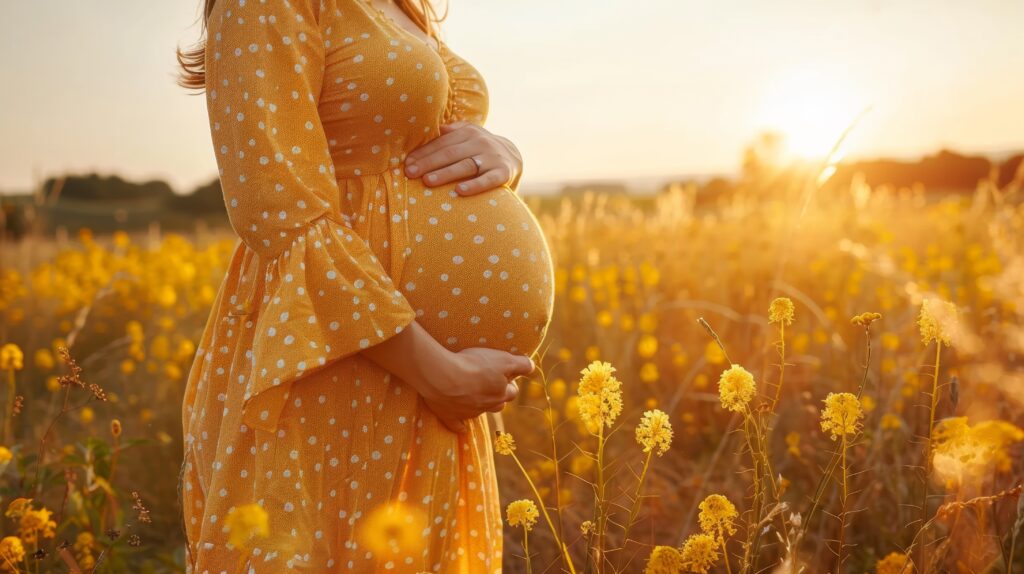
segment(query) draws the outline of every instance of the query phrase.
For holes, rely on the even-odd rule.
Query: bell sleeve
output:
[[[230,225],[248,248],[228,312],[253,322],[253,341],[246,371],[239,379],[246,385],[242,421],[252,426],[273,430],[289,388],[302,377],[397,334],[413,321],[416,314],[368,245],[338,210],[339,188],[318,108],[325,64],[325,41],[319,25],[320,0],[224,0],[217,2],[209,18],[206,57],[206,96],[212,139]]]

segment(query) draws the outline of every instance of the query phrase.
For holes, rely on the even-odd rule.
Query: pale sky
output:
[[[851,156],[912,156],[945,146],[969,152],[997,152],[1024,147],[1024,49],[1019,39],[1024,6],[1021,0],[774,0],[452,0],[443,29],[449,47],[479,68],[492,94],[487,129],[510,138],[524,154],[524,190],[557,181],[728,172],[736,169],[742,148],[767,127],[789,132],[795,150],[811,152],[824,148],[863,107],[873,106],[848,143]],[[179,192],[187,192],[217,176],[204,100],[174,85],[174,47],[191,45],[198,33],[199,0],[132,2],[109,0],[10,0],[3,3],[0,105],[0,191],[26,191],[35,179],[68,172],[118,174],[132,180],[165,179]]]

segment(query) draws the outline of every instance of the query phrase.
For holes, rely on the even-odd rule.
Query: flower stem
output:
[[[525,556],[526,560],[527,570],[527,574],[532,574],[532,567],[530,558],[530,554],[528,544],[528,530],[524,528],[524,534],[523,543]]]
[[[848,477],[847,454],[847,439],[844,432],[841,441],[841,465],[842,479],[841,486],[842,490],[841,497],[841,507],[839,516],[840,522],[837,555],[838,556],[836,574],[842,574],[843,556],[843,550],[845,541],[846,509],[848,494]]]
[[[636,519],[639,512],[641,491],[649,466],[653,453],[653,448],[647,454],[641,473],[639,477],[634,495],[633,502],[631,506],[629,517],[624,530],[623,543],[622,549],[624,554],[629,541],[629,532]],[[621,558],[619,562],[621,565]]]
[[[550,517],[545,504],[536,487],[525,468],[513,451],[511,456],[523,474],[537,499],[538,504],[548,524],[557,545],[558,545],[567,566],[572,574],[576,574],[571,558],[568,554],[567,548],[562,542],[553,522]]]

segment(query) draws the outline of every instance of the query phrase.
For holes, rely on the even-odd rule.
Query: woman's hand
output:
[[[452,432],[465,432],[464,420],[476,417],[485,412],[500,412],[508,401],[514,400],[520,391],[514,381],[515,377],[528,375],[534,371],[534,365],[531,359],[524,355],[516,355],[499,350],[487,348],[469,348],[456,353],[452,353],[449,360],[440,365],[421,393],[428,406]]]
[[[422,177],[426,186],[433,187],[456,181],[465,180],[454,188],[459,195],[471,195],[509,184],[514,189],[522,172],[523,162],[517,148],[506,138],[493,134],[481,126],[466,120],[440,126],[441,135],[429,141],[410,152],[405,159],[405,172],[408,177]]]
[[[446,427],[454,432],[466,432],[464,420],[478,416],[483,412],[499,412],[507,401],[515,400],[519,389],[513,381],[516,377],[531,374],[535,366],[529,357],[489,348],[471,348],[458,352],[452,352],[438,342],[416,321],[412,321],[405,329],[385,340],[362,351],[362,355],[412,386]]]

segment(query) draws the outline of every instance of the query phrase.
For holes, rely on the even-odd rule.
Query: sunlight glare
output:
[[[778,132],[783,136],[786,153],[801,159],[823,159],[828,155],[845,130],[865,107],[867,102],[855,87],[846,83],[831,70],[816,70],[808,68],[790,69],[769,85],[762,100],[760,123],[762,129]]]

